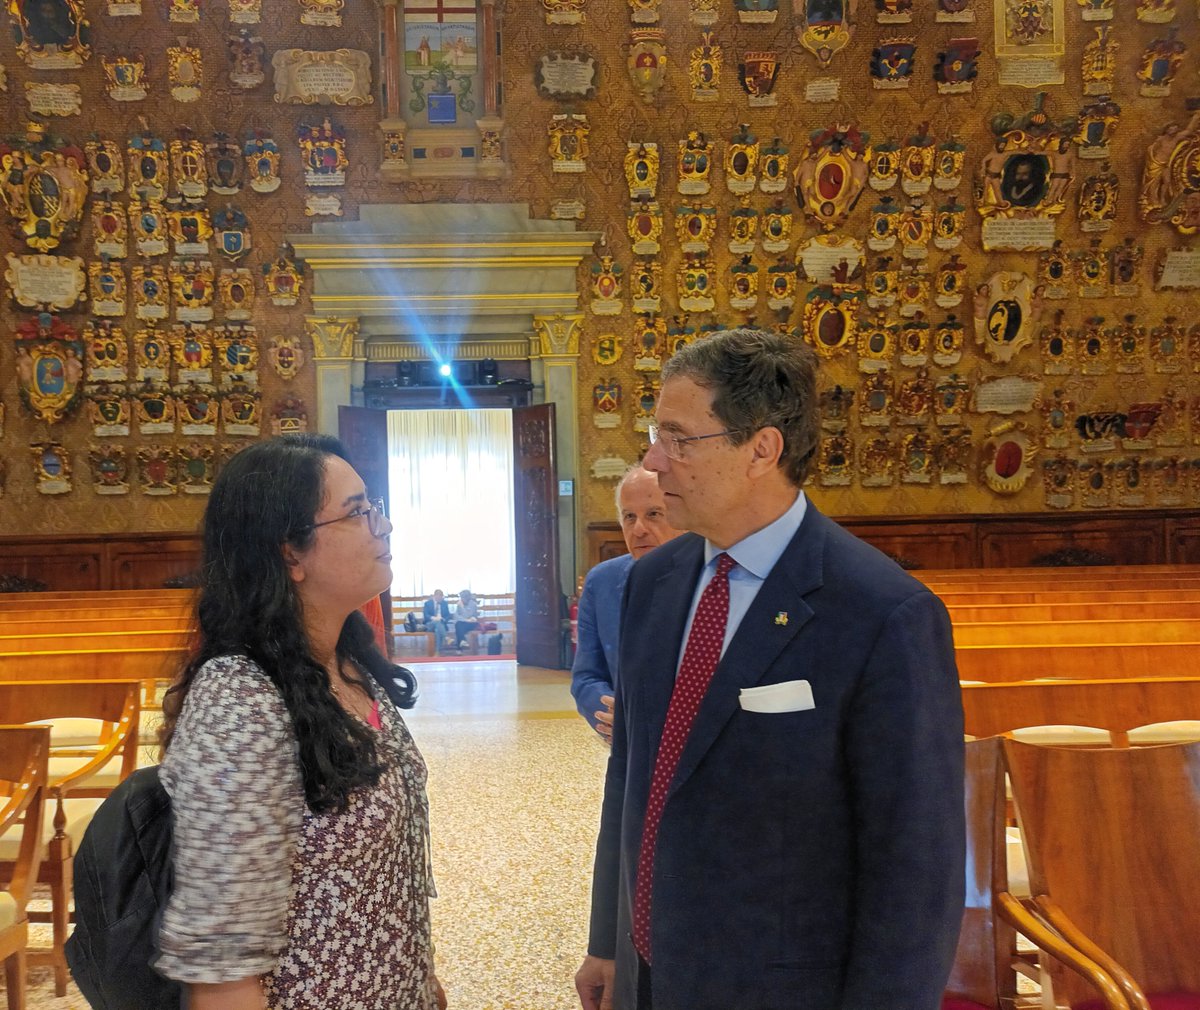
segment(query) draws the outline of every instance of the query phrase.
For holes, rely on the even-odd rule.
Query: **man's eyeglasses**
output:
[[[372,498],[364,505],[360,505],[350,512],[337,518],[312,524],[304,528],[300,532],[307,532],[328,525],[360,517],[366,515],[369,533],[376,537],[383,535],[387,528],[387,520],[384,500],[380,498]]]
[[[730,429],[714,433],[691,436],[679,436],[661,431],[658,425],[652,423],[647,428],[649,439],[651,446],[660,442],[668,458],[678,461],[686,459],[688,448],[691,443],[713,438],[737,434],[740,429]]]

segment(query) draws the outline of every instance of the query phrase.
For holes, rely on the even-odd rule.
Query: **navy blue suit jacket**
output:
[[[571,692],[580,713],[592,727],[596,727],[595,712],[603,709],[601,695],[612,695],[617,679],[621,613],[621,604],[627,579],[634,562],[632,555],[627,554],[601,562],[590,570],[585,580],[579,601],[576,652],[572,668]]]
[[[953,959],[963,909],[964,847],[962,710],[949,620],[942,602],[887,558],[821,515],[810,502],[800,529],[761,587],[714,674],[668,792],[655,854],[651,978],[656,1010],[936,1010]],[[615,1008],[632,1010],[636,1000],[637,958],[629,935],[636,869],[651,775],[674,681],[684,627],[703,558],[703,539],[687,534],[659,548],[635,565],[627,584],[623,614],[655,612],[654,624],[627,622],[622,637],[613,742],[596,857],[589,954],[616,959]],[[740,708],[740,688],[807,679],[815,702],[812,709],[765,715]]]

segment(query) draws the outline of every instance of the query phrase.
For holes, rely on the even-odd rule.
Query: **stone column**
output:
[[[583,312],[533,317],[534,333],[531,342],[531,367],[535,384],[545,388],[545,401],[556,403],[556,420],[555,445],[558,480],[572,480],[578,496],[577,468],[579,448],[577,389],[579,344],[584,319]],[[559,497],[560,585],[568,587],[574,586],[577,566],[574,498]]]
[[[322,316],[305,316],[306,330],[312,342],[316,372],[317,420],[316,429],[320,432],[333,435],[338,434],[338,406],[353,404],[352,389],[362,387],[365,374],[365,351],[360,336],[360,321],[358,317]]]
[[[484,178],[501,178],[509,175],[509,168],[504,161],[502,147],[502,134],[504,122],[500,114],[497,96],[500,58],[496,52],[496,23],[495,0],[482,0],[479,10],[480,18],[478,37],[478,47],[481,58],[482,89],[484,105],[483,114],[476,121],[480,134],[479,171]]]
[[[382,136],[382,151],[381,174],[386,181],[399,181],[408,177],[409,167],[407,160],[405,136],[407,125],[401,112],[400,77],[403,54],[399,34],[399,11],[398,0],[380,0],[381,31],[383,36],[382,73],[386,98],[383,118],[378,125]]]

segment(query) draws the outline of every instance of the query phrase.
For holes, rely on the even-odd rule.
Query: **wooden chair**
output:
[[[0,892],[0,958],[5,965],[8,1010],[25,1010],[26,949],[28,942],[28,923],[26,908],[38,871],[42,849],[40,834],[47,777],[50,732],[48,728],[0,726],[0,836],[20,834],[17,843],[18,855],[10,869],[6,888]]]
[[[1034,907],[1065,938],[1101,966],[1117,983],[1131,1010],[1193,1010],[1200,1007],[1200,744],[1101,750],[1032,747],[1015,741],[1004,741],[1004,751],[1027,854]],[[1097,1004],[1073,977],[1052,970],[1055,1000],[1078,1010],[1091,1010]]]
[[[48,962],[54,967],[56,995],[65,996],[68,973],[64,950],[68,933],[74,844],[83,833],[101,799],[134,770],[137,762],[140,703],[140,684],[136,681],[90,681],[0,682],[0,713],[13,724],[89,719],[107,727],[93,744],[79,748],[77,739],[58,749],[54,747],[54,727],[50,728],[51,739],[47,794],[51,801],[41,819],[41,869],[37,880],[50,886],[53,944],[49,951],[31,950],[28,959],[33,963]],[[0,873],[6,873],[19,857],[15,846],[0,839]]]
[[[1086,980],[1092,991],[1099,992],[1105,1010],[1130,1010],[1116,985],[1106,971],[1067,942],[1036,911],[1028,909],[1009,892],[1006,859],[1004,768],[999,738],[968,741],[965,756],[965,806],[967,833],[965,910],[955,960],[942,1003],[942,1010],[1012,1010],[1016,996],[1016,970],[1036,976],[1041,972],[1036,964],[1014,958],[1018,933]]]

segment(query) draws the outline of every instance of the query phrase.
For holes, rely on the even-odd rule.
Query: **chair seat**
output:
[[[1187,743],[1200,740],[1200,721],[1190,720],[1178,720],[1151,724],[1130,729],[1128,733],[1128,738],[1131,745],[1142,746],[1149,745]]]
[[[65,832],[77,846],[95,811],[103,801],[98,799],[68,799],[63,803],[67,821]],[[0,839],[0,862],[11,862],[17,858],[20,844],[20,832],[10,831]],[[54,837],[54,825],[55,803],[47,802],[44,811],[42,837],[45,846],[41,859],[49,860],[49,841]]]
[[[104,720],[85,718],[59,718],[31,722],[30,725],[45,725],[51,727],[51,747],[98,747],[105,724]]]
[[[1040,746],[1091,746],[1106,747],[1111,745],[1111,736],[1107,730],[1094,727],[1066,725],[1045,725],[1019,728],[1012,731],[1011,736],[1015,739],[1023,742]]]
[[[123,760],[117,755],[86,779],[80,782],[80,788],[93,789],[114,789],[121,783],[120,774]],[[88,759],[77,757],[52,757],[49,761],[49,779],[52,784],[84,765]]]
[[[942,998],[941,1006],[941,1010],[996,1010],[993,1006],[983,1004],[959,997],[946,996]]]
[[[1200,1010],[1200,993],[1176,992],[1178,993],[1148,993],[1146,996],[1152,1010]],[[1103,1002],[1100,998],[1072,1004],[1072,1010],[1103,1010],[1104,1006]]]
[[[4,930],[15,924],[18,920],[18,906],[16,900],[6,891],[0,891],[0,930]]]

